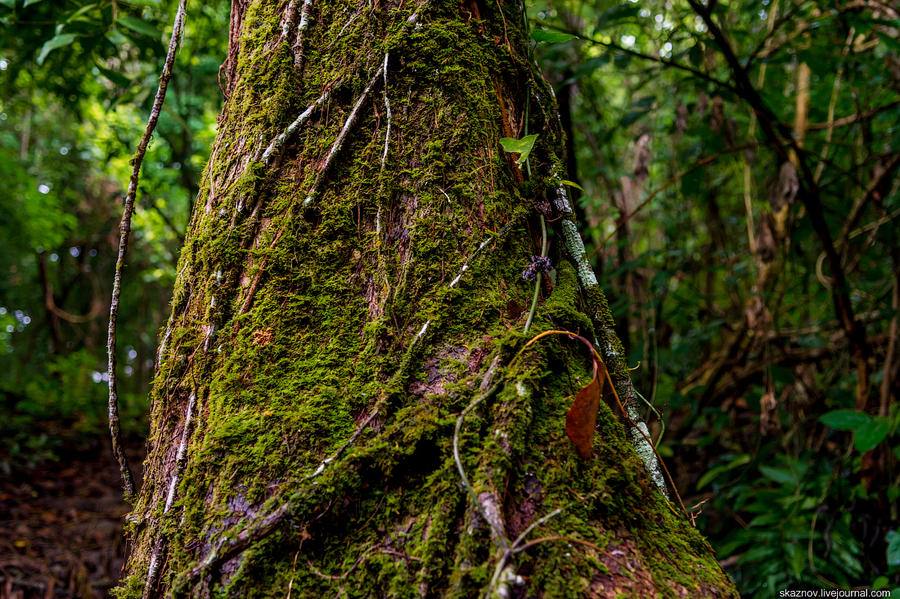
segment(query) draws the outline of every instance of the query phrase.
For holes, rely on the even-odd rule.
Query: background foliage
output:
[[[534,0],[526,7],[538,56],[556,91],[569,140],[569,177],[584,187],[579,206],[596,268],[610,293],[639,387],[659,414],[648,413],[685,501],[696,506],[697,522],[746,596],[766,597],[786,587],[897,587],[900,583],[898,384],[898,304],[900,300],[900,246],[898,242],[900,143],[900,17],[895,6],[872,0],[823,1],[743,0],[739,2]],[[175,6],[161,1],[111,2],[0,0],[0,178],[6,188],[0,196],[0,373],[0,467],[8,471],[56,458],[70,444],[105,443],[105,328],[121,200],[131,155],[149,109]],[[119,325],[126,432],[142,435],[146,392],[177,257],[221,101],[216,72],[225,54],[228,6],[222,1],[189,7],[186,35],[163,114],[144,166]]]
[[[5,416],[0,423],[5,469],[54,456],[54,447],[67,442],[90,443],[106,430],[106,323],[123,193],[130,169],[129,158],[144,127],[168,37],[172,7],[160,1],[94,3],[44,0],[0,1],[0,178],[7,187],[0,196],[2,253],[0,263],[0,390]],[[124,425],[132,435],[144,432],[145,395],[152,372],[157,335],[174,281],[174,268],[198,182],[214,133],[220,98],[216,81],[219,64],[225,52],[228,6],[220,1],[193,9],[167,102],[144,165],[140,193],[142,202],[134,220],[134,251],[130,256],[122,300],[121,349]]]

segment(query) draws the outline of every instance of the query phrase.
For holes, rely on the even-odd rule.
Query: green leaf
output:
[[[572,39],[576,37],[575,35],[557,31],[551,31],[538,29],[531,32],[531,38],[538,42],[549,43],[561,43]]]
[[[828,426],[837,430],[846,430],[853,431],[871,421],[871,417],[867,414],[854,410],[845,409],[843,410],[837,410],[827,413],[820,417],[819,421]]]
[[[104,35],[108,41],[112,43],[115,46],[120,46],[128,42],[128,38],[125,37],[121,32],[116,29],[111,29],[106,31]]]
[[[640,10],[639,4],[630,2],[622,5],[615,6],[602,13],[598,19],[594,32],[594,34],[614,24],[631,18],[638,15]]]
[[[44,43],[36,60],[38,65],[42,65],[48,54],[54,50],[72,44],[77,37],[77,34],[59,34]]]
[[[895,566],[900,566],[900,533],[894,530],[890,530],[886,535],[887,549],[887,565],[892,567]]]
[[[854,439],[854,445],[857,450],[863,453],[871,450],[884,440],[890,429],[890,424],[886,419],[876,418],[864,424],[855,430]]]
[[[526,161],[532,150],[535,142],[538,136],[537,134],[531,134],[518,140],[511,138],[501,138],[500,143],[505,151],[511,153],[519,153],[520,157],[515,163],[521,165]]]
[[[581,186],[574,182],[569,180],[561,179],[560,182],[561,183],[568,186],[576,188],[583,192],[584,192],[584,190]]]
[[[886,45],[888,49],[896,52],[900,50],[900,42],[895,38],[880,31],[876,31],[877,37]]]
[[[699,480],[697,484],[697,490],[701,489],[721,474],[749,463],[751,459],[748,454],[744,454],[737,457],[727,464],[713,468],[704,474]]]
[[[889,502],[896,502],[899,497],[900,499],[900,487],[895,485],[893,486],[889,486],[886,491],[886,496]]]
[[[885,576],[879,576],[873,581],[872,586],[872,590],[879,590],[885,588],[889,583],[889,579]]]
[[[100,72],[108,79],[116,85],[120,87],[127,87],[131,84],[131,80],[116,71],[109,69],[98,63],[96,65]]]
[[[67,22],[71,22],[78,19],[87,13],[93,10],[97,7],[96,3],[92,4],[89,4],[82,7],[76,11],[70,16],[68,17]]]
[[[42,1],[43,0],[25,0],[24,4],[23,2],[23,7],[28,7],[32,5]]]
[[[150,37],[158,38],[160,34],[156,27],[147,22],[137,18],[129,16],[123,16],[118,18],[117,23],[137,33]]]
[[[608,53],[604,53],[603,55],[591,58],[587,60],[579,62],[572,72],[572,77],[566,82],[573,82],[591,74],[599,68],[609,63],[611,59],[611,55]]]
[[[789,470],[776,468],[763,465],[759,467],[760,472],[767,478],[781,484],[797,485],[797,481],[795,474]]]
[[[6,6],[7,7],[11,9],[15,9],[16,1],[17,0],[0,0],[0,5]]]

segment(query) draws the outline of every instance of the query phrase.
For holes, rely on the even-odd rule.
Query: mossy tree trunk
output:
[[[545,337],[514,358],[528,339],[545,329],[571,329],[598,341],[625,401],[632,396],[602,295],[584,288],[584,264],[574,267],[563,246],[563,227],[549,240],[554,273],[545,279],[530,333],[522,332],[534,286],[521,275],[541,246],[540,218],[559,219],[559,158],[563,146],[552,95],[528,54],[521,5],[473,0],[349,3],[338,0],[236,1],[232,9],[231,54],[223,69],[226,103],[179,267],[171,317],[162,338],[152,399],[151,435],[143,485],[128,524],[133,548],[119,596],[353,597],[502,597],[734,596],[734,590],[705,541],[665,500],[627,437],[614,403],[601,405],[591,459],[579,459],[565,432],[565,415],[574,394],[591,380],[591,364],[584,347],[561,336]],[[540,134],[526,174],[500,146],[500,137],[522,137],[526,131]]]

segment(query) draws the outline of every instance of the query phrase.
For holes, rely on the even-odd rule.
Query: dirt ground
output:
[[[47,461],[36,467],[15,470],[9,475],[0,474],[0,599],[108,598],[121,571],[126,549],[122,531],[123,518],[129,507],[122,499],[118,470],[108,446],[99,442],[91,450],[58,451],[58,461]],[[129,450],[131,465],[141,465],[140,449]]]

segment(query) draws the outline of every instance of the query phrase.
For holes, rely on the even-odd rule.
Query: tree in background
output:
[[[5,413],[1,426],[0,463],[7,471],[54,456],[61,444],[92,445],[105,428],[105,336],[121,199],[134,141],[139,136],[164,49],[161,40],[167,10],[157,4],[0,2],[0,173],[6,189],[0,198],[4,218],[0,220],[0,270],[0,387]],[[215,83],[225,44],[206,34],[227,24],[223,11],[211,4],[196,12],[189,26],[191,37],[144,168],[145,193],[135,219],[136,247],[128,272],[138,284],[125,290],[122,302],[123,421],[129,434],[145,433],[145,397],[152,374],[158,327],[164,319],[176,261],[197,187],[197,174],[205,161],[219,104]]]

